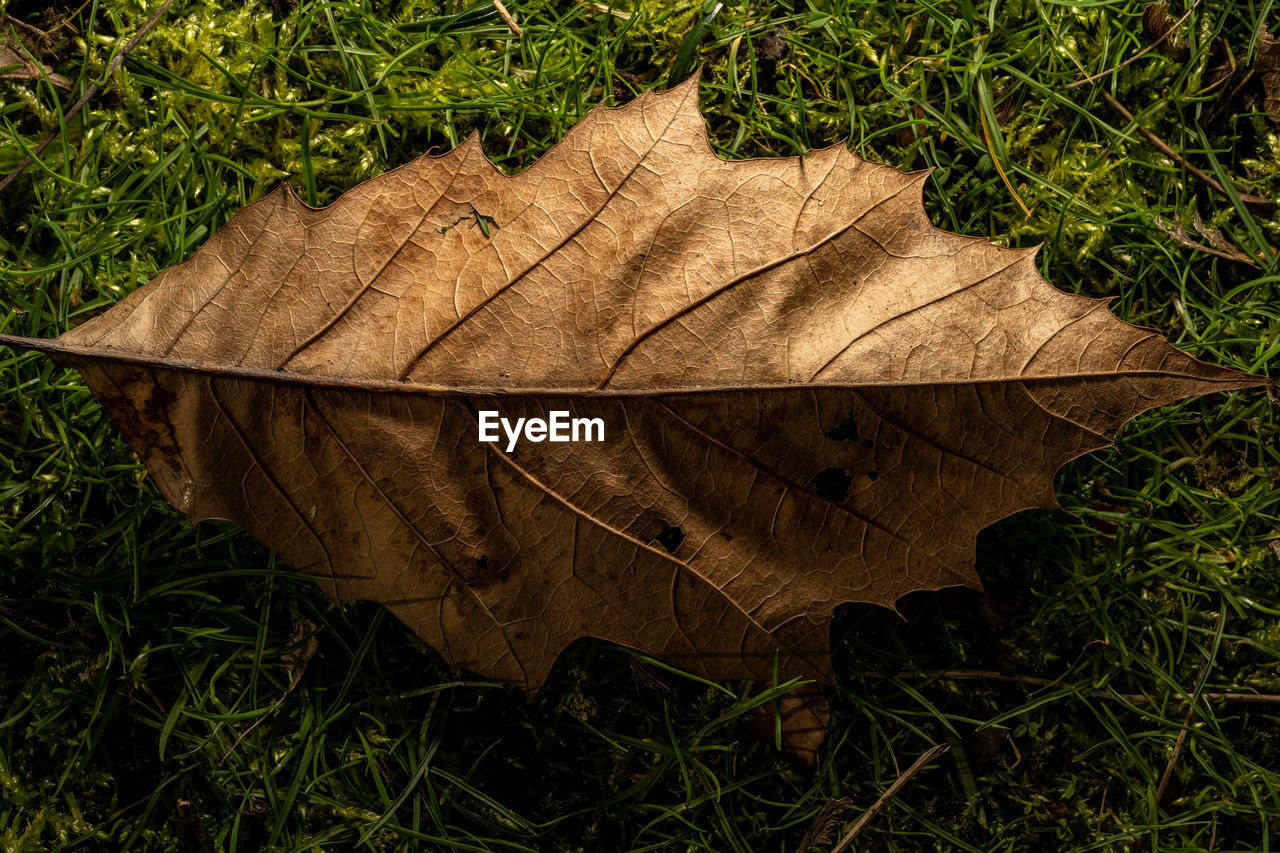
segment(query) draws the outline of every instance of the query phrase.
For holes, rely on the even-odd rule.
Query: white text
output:
[[[517,418],[513,421],[500,415],[496,410],[481,410],[479,414],[479,425],[478,436],[480,442],[499,442],[501,437],[499,431],[507,438],[506,452],[513,451],[520,438],[537,443],[546,440],[553,442],[604,442],[604,420],[600,418],[573,418],[567,410],[554,410],[549,413],[549,418]]]

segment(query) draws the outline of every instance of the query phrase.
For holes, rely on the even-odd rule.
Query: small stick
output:
[[[607,13],[622,20],[630,20],[631,16],[630,13],[612,8],[613,6],[591,0],[576,0],[596,12]]]
[[[221,767],[245,738],[271,716],[291,694],[301,681],[309,663],[318,649],[319,644],[314,633],[315,625],[304,618],[296,622],[290,641],[291,645],[296,645],[293,651],[286,653],[282,658],[290,670],[290,682],[283,694],[256,721],[237,737],[235,741],[218,762]]]
[[[518,37],[522,35],[522,31],[516,22],[513,17],[500,0],[492,0],[492,4],[502,19],[513,33]]]
[[[1186,714],[1174,747],[1157,787],[1155,798],[1157,805],[1162,800],[1181,752],[1187,739],[1190,724],[1194,714],[1196,706],[1194,700],[1188,706]],[[1212,652],[1209,653],[1201,663],[1197,677],[1197,685],[1195,689],[1195,695],[1199,695],[1207,676]],[[1226,610],[1222,609],[1214,631],[1215,643],[1225,621]]]
[[[1184,15],[1170,26],[1160,37],[1156,39],[1148,46],[1115,67],[1084,78],[1063,86],[1063,90],[1068,90],[1083,86],[1109,75],[1133,63],[1149,53],[1156,48],[1175,31],[1175,29],[1187,19],[1198,4],[1199,0],[1195,1]]]
[[[904,680],[919,677],[929,680],[949,679],[960,680],[979,680],[1025,684],[1038,687],[1073,688],[1071,683],[1042,677],[1007,673],[991,670],[967,669],[929,670],[915,673],[909,672],[900,673],[897,677]],[[1205,701],[1224,701],[1240,703],[1275,704],[1280,705],[1280,694],[1265,694],[1238,692],[1205,692],[1198,695]],[[1095,690],[1084,694],[1090,698],[1120,700],[1137,705],[1151,704],[1154,700],[1145,695],[1116,693],[1104,690]],[[873,671],[864,671],[864,677],[884,679],[889,677]],[[1189,698],[1184,694],[1177,693],[1175,698],[1185,701]]]
[[[905,787],[909,780],[934,759],[951,749],[948,744],[936,744],[920,756],[916,760],[863,815],[857,822],[840,840],[830,853],[846,853],[854,839],[870,822]]]
[[[1100,94],[1107,103],[1128,122],[1133,124],[1140,134],[1152,145],[1210,188],[1229,199],[1230,195],[1220,182],[1189,163],[1185,159],[1154,133],[1136,122],[1134,115],[1103,89]],[[1251,194],[1241,193],[1239,197],[1243,203],[1266,212],[1272,212],[1278,207],[1274,200]]]
[[[1188,730],[1196,707],[1193,703],[1189,705],[1172,752],[1157,786],[1155,798],[1158,805],[1162,800],[1181,752],[1183,748],[1188,735]],[[1205,674],[1205,666],[1201,666],[1201,677]]]
[[[109,65],[103,78],[104,82],[110,79],[123,63],[126,56],[153,27],[172,4],[174,0],[165,0],[143,26],[123,47]],[[0,192],[20,176],[33,163],[35,158],[49,145],[58,134],[56,130],[50,132],[30,153],[26,155],[19,165],[0,182]],[[64,121],[78,113],[102,88],[97,82],[91,82],[82,95],[64,115]]]

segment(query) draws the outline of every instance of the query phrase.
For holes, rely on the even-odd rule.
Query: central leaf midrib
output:
[[[389,394],[511,398],[621,398],[772,391],[849,390],[880,388],[946,387],[1009,383],[1038,385],[1088,380],[1108,380],[1141,377],[1190,379],[1196,382],[1245,388],[1266,384],[1264,379],[1244,375],[1226,376],[1205,376],[1173,370],[1146,370],[1134,369],[1051,374],[972,377],[953,379],[892,379],[873,381],[809,382],[766,382],[730,385],[656,386],[617,388],[568,387],[526,388],[434,385],[379,379],[359,379],[299,373],[290,371],[184,361],[161,356],[102,347],[60,343],[60,340],[0,334],[0,345],[40,351],[50,355],[136,365],[192,374],[220,376],[252,381]]]

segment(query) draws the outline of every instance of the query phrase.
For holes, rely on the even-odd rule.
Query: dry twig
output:
[[[103,77],[104,84],[118,70],[129,53],[154,26],[172,4],[174,0],[164,0],[143,26],[121,49],[109,65]],[[24,157],[17,167],[0,182],[0,193],[6,188],[26,170],[42,152],[58,135],[58,130],[52,131]],[[64,122],[84,108],[88,101],[100,91],[101,87],[97,82],[91,82],[79,99],[64,114]]]
[[[1155,798],[1157,805],[1162,801],[1176,764],[1184,747],[1188,734],[1190,724],[1197,704],[1193,701],[1188,704],[1187,711],[1172,752],[1157,786]],[[1201,694],[1211,661],[1212,650],[1202,662],[1197,676],[1193,699]],[[1225,621],[1226,610],[1222,609],[1214,630],[1215,644],[1220,635]]]
[[[1131,123],[1148,142],[1196,178],[1216,192],[1229,199],[1231,195],[1216,179],[1191,164],[1154,133],[1136,122],[1134,115],[1122,105],[1109,93],[1104,90],[1100,96],[1127,122]],[[1244,204],[1260,213],[1268,214],[1277,210],[1277,204],[1274,200],[1251,194],[1240,193],[1239,198]]]
[[[863,815],[832,850],[831,853],[843,853],[848,850],[854,839],[870,822],[882,810],[897,796],[910,780],[914,776],[934,759],[951,749],[948,744],[937,744],[921,755]]]
[[[943,679],[966,680],[980,680],[1024,684],[1041,687],[1073,689],[1077,686],[1067,682],[1036,676],[1006,673],[992,670],[968,669],[932,670],[899,673],[899,679],[924,678],[931,681]],[[1199,692],[1199,699],[1210,701],[1225,701],[1239,703],[1273,704],[1280,705],[1280,694],[1263,694],[1240,692]],[[1082,695],[1092,698],[1123,701],[1136,705],[1154,704],[1155,700],[1143,694],[1130,694],[1101,690],[1094,690]],[[885,679],[891,677],[867,670],[864,674],[868,678]],[[1185,694],[1177,693],[1174,697],[1185,702],[1189,699]]]
[[[1140,59],[1158,47],[1187,19],[1198,4],[1199,0],[1195,1],[1183,16],[1166,29],[1164,33],[1145,48],[1113,68],[1086,77],[1064,86],[1062,90],[1069,90],[1086,85],[1114,73]]]
[[[492,0],[492,4],[502,19],[511,31],[518,37],[522,35],[522,31],[516,22],[513,17],[500,0]]]

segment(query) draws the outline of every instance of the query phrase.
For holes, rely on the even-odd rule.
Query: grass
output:
[[[1280,431],[1265,392],[1218,395],[1155,411],[1128,425],[1114,448],[1072,463],[1057,480],[1064,512],[1025,512],[983,533],[977,565],[988,591],[917,595],[904,603],[907,621],[874,609],[844,609],[834,631],[840,673],[827,748],[818,769],[797,764],[744,732],[751,694],[741,685],[710,686],[598,641],[576,643],[534,701],[451,670],[377,605],[338,605],[230,524],[190,525],[160,497],[77,375],[35,355],[3,350],[0,410],[0,841],[2,850],[794,850],[822,805],[847,795],[846,828],[932,743],[952,751],[908,786],[855,842],[860,851],[1247,851],[1280,849],[1280,705],[1202,700],[1190,707],[1178,697],[1200,691],[1280,694]],[[313,203],[476,129],[501,168],[525,168],[598,101],[623,101],[704,65],[701,95],[715,149],[726,158],[795,154],[845,139],[858,154],[905,168],[934,167],[926,202],[937,225],[1010,245],[1041,245],[1041,272],[1063,290],[1117,297],[1116,312],[1212,362],[1265,373],[1280,351],[1279,221],[1240,202],[1240,193],[1280,197],[1280,140],[1257,74],[1240,84],[1266,47],[1259,28],[1276,20],[1273,2],[1200,1],[1163,45],[1124,65],[1159,35],[1133,0],[961,2],[618,3],[508,1],[524,33],[515,37],[487,2],[463,9],[419,0],[177,1],[80,115],[62,113],[158,5],[157,0],[44,4],[7,0],[8,15],[41,28],[71,22],[31,49],[77,87],[70,94],[41,82],[0,81],[0,173],[51,130],[57,134],[36,165],[0,196],[0,326],[8,333],[51,337],[100,311],[197,247],[238,209],[288,179]],[[1104,91],[1228,192],[1217,194],[1156,148],[1104,101]],[[1187,719],[1185,740],[1163,792],[1160,784]]]

